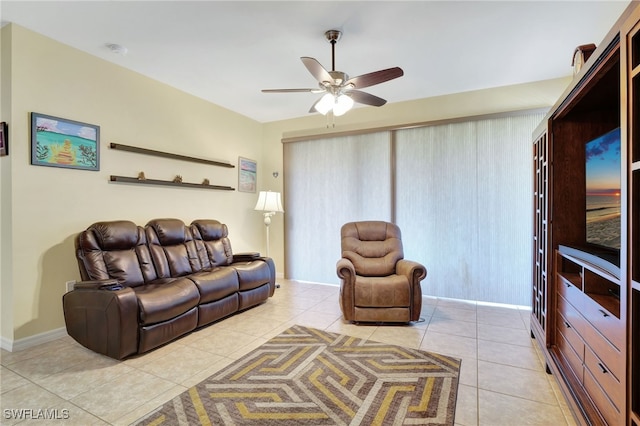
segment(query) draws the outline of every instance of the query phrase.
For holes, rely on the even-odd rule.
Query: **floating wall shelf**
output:
[[[233,168],[236,166],[227,162],[206,159],[182,155],[153,150],[126,145],[115,143],[110,143],[110,148],[112,149],[125,151],[148,155],[193,162],[229,168]]]
[[[110,181],[112,182],[136,184],[147,185],[157,185],[179,187],[183,187],[203,189],[221,190],[232,191],[236,189],[229,186],[212,185],[193,183],[177,182],[152,179],[139,179],[135,177],[129,177],[110,175]]]

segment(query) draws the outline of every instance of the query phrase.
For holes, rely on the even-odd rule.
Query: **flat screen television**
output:
[[[620,128],[617,128],[586,143],[585,153],[586,199],[585,213],[586,217],[586,244],[619,251],[621,243],[621,139]]]
[[[585,152],[586,199],[585,208],[586,221],[585,244],[578,247],[559,246],[560,251],[585,260],[603,269],[620,278],[621,215],[621,144],[620,129],[617,128],[586,143]]]

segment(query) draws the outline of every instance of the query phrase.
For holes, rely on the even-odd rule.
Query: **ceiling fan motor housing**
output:
[[[349,78],[347,74],[343,72],[339,71],[329,71],[329,73],[333,79],[336,85],[340,85],[348,80]]]

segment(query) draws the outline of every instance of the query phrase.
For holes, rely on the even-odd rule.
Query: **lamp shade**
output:
[[[273,212],[284,212],[281,201],[281,195],[279,192],[265,191],[260,191],[258,200],[254,209],[254,210],[258,211]]]

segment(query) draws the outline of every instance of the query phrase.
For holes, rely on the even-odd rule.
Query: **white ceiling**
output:
[[[473,90],[555,78],[570,75],[572,54],[577,45],[600,42],[629,3],[624,1],[245,1],[13,1],[1,0],[0,17],[3,24],[12,22],[88,53],[133,70],[261,122],[305,116],[318,95],[309,93],[261,94],[263,88],[314,88],[318,85],[300,61],[301,55],[314,57],[330,71],[331,67],[331,47],[324,37],[325,30],[338,29],[344,32],[336,47],[336,69],[354,76],[399,65],[405,72],[402,77],[364,90],[386,99],[389,103]],[[106,47],[106,43],[117,43],[129,49],[126,56],[115,54]]]

